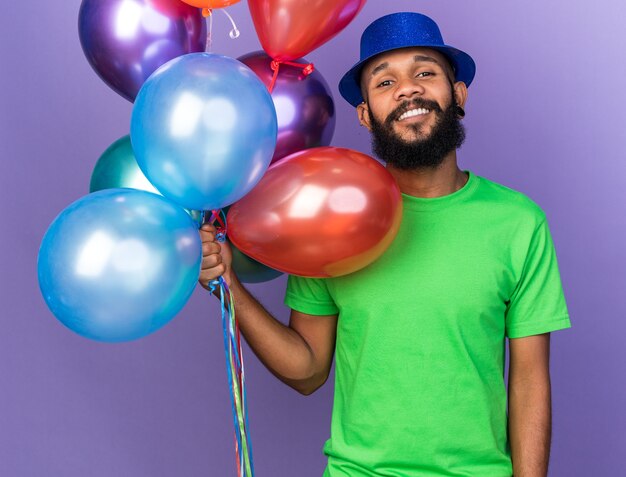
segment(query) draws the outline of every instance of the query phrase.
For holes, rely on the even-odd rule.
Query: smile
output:
[[[423,108],[420,108],[416,109],[412,109],[402,114],[398,119],[398,121],[401,121],[412,117],[424,115],[430,112],[430,110],[428,109]]]

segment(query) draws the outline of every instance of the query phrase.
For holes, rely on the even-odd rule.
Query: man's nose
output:
[[[416,96],[420,96],[424,94],[424,88],[416,78],[408,77],[404,77],[404,78],[397,80],[396,88],[394,96],[396,100],[403,100],[410,99]]]

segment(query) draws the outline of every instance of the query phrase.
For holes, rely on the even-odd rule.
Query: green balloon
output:
[[[149,181],[138,166],[131,144],[130,136],[126,135],[113,143],[101,156],[97,162],[91,177],[90,188],[90,192],[113,188],[127,188],[143,190],[161,195],[158,191]]]
[[[282,272],[272,269],[249,257],[239,250],[229,241],[229,243],[232,253],[232,266],[235,271],[237,276],[241,282],[248,283],[259,283],[272,280],[282,275]]]
[[[94,192],[105,189],[118,188],[126,188],[137,189],[162,195],[150,182],[143,173],[139,167],[131,144],[130,136],[126,135],[116,141],[108,147],[98,160],[92,173],[90,184],[90,192]],[[200,226],[202,219],[202,213],[199,211],[189,210],[185,209],[196,223]]]

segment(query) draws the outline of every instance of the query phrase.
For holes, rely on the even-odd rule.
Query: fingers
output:
[[[201,271],[199,279],[202,285],[206,287],[208,283],[224,274],[227,268],[223,261],[221,253],[222,249],[221,245],[216,240],[217,229],[210,224],[206,224],[201,227],[200,232],[202,243],[202,256]]]
[[[226,271],[226,266],[222,263],[202,270],[198,279],[204,284],[208,283],[224,275]]]
[[[203,244],[202,270],[210,269],[219,265],[223,262],[220,252],[219,244],[213,243],[209,243],[207,244]],[[211,251],[208,253],[205,252],[205,246],[209,246],[213,250],[217,251]]]
[[[226,271],[226,265],[221,261],[221,257],[218,255],[216,260],[212,260],[215,255],[211,255],[211,256],[203,258],[202,265],[202,269],[200,273],[199,280],[202,285],[206,288],[210,282],[224,275]]]
[[[215,227],[209,224],[205,224],[201,227],[200,231],[200,235],[202,242],[210,242],[214,241],[217,233],[217,231]]]
[[[214,254],[220,254],[221,250],[221,246],[218,242],[214,241],[204,241],[203,239],[202,244],[202,253],[203,257],[208,256]]]

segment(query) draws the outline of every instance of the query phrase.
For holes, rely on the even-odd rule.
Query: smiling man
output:
[[[551,422],[549,359],[549,333],[570,326],[551,237],[543,211],[526,196],[457,167],[457,151],[466,136],[462,122],[469,86],[476,70],[471,56],[444,43],[436,23],[424,15],[406,12],[388,15],[373,22],[362,35],[360,61],[340,80],[341,95],[356,108],[359,122],[371,132],[373,149],[398,183],[403,194],[403,222],[395,240],[382,257],[368,267],[350,275],[327,279],[290,277],[285,302],[292,310],[289,327],[273,319],[241,285],[230,267],[230,252],[214,241],[215,230],[207,225],[202,232],[204,245],[202,284],[223,274],[234,295],[242,332],[259,358],[277,377],[303,394],[311,394],[327,380],[335,356],[335,394],[330,438],[323,449],[329,460],[324,477],[400,477],[419,476],[546,477],[549,457]],[[504,383],[505,341],[508,337],[510,353],[508,393]]]
[[[465,83],[459,82],[455,85],[453,72],[450,65],[443,55],[434,50],[421,48],[405,48],[385,54],[370,61],[361,73],[361,88],[368,101],[364,101],[357,106],[360,122],[373,132],[373,151],[389,165],[404,170],[414,170],[418,168],[434,168],[440,165],[449,153],[462,145],[465,135],[459,119],[465,114],[460,104],[464,104],[467,93]],[[402,84],[405,79],[401,77],[408,74],[412,84]],[[381,113],[387,116],[383,121],[377,118]],[[370,109],[370,105],[375,105],[376,114]]]

